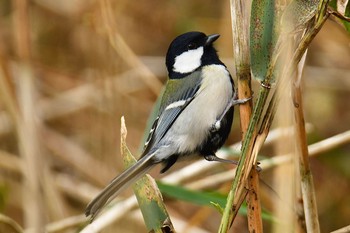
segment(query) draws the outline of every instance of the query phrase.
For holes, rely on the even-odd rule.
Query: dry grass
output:
[[[84,225],[83,212],[88,201],[116,174],[123,169],[119,151],[119,118],[124,115],[128,123],[128,145],[136,156],[147,120],[162,84],[165,80],[164,56],[168,45],[174,36],[187,30],[198,30],[222,35],[217,44],[217,49],[233,73],[231,27],[229,1],[141,1],[137,2],[122,0],[109,5],[108,1],[52,1],[38,0],[26,2],[26,1],[1,1],[0,9],[0,212],[13,219],[24,229],[31,230],[45,227],[50,232],[73,232]],[[312,124],[313,129],[307,136],[309,144],[320,141],[349,130],[350,108],[348,101],[350,93],[350,38],[334,21],[328,21],[309,49],[302,81],[305,121]],[[350,175],[348,167],[349,162],[350,144],[348,138],[326,150],[321,151],[323,144],[309,145],[309,153],[319,155],[310,159],[310,167],[313,172],[321,232],[328,232],[349,225],[350,207]],[[173,219],[175,228],[186,232],[186,221],[192,217],[197,232],[216,232],[220,221],[220,214],[213,209],[199,207],[186,203],[165,199],[166,204]],[[212,165],[202,161],[176,174],[169,174],[165,179],[195,187],[218,189],[226,193],[230,182],[219,177],[220,182],[208,183],[202,180],[213,174],[220,174],[231,168],[220,164]],[[274,173],[267,169],[261,173],[261,179],[278,192],[279,188],[271,182],[278,170],[285,175],[286,171],[277,161],[289,162],[287,156],[282,158],[273,146],[277,140],[264,144],[259,160],[271,157],[260,166],[274,161]],[[128,199],[115,207],[130,208],[126,212],[115,209],[120,215],[114,226],[129,232],[145,231],[141,219],[130,214],[136,206],[134,200]],[[271,194],[271,190],[261,185],[262,208],[269,210],[273,209],[271,204],[279,201],[283,194]],[[237,115],[228,145],[238,141],[241,137]],[[233,226],[236,232],[247,232],[246,218],[239,216]],[[271,231],[271,223],[263,221],[265,233]],[[187,165],[183,163],[176,166],[170,173]],[[114,232],[111,227],[103,232]],[[162,178],[155,170],[155,177]],[[126,225],[132,221],[133,228]],[[253,82],[253,90],[257,89]]]

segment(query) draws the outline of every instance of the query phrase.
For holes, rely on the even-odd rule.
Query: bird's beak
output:
[[[205,41],[205,46],[211,45],[213,42],[217,40],[220,36],[219,34],[214,34],[207,36],[206,43]]]

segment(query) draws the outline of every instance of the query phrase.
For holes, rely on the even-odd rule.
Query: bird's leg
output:
[[[215,155],[215,153],[213,153],[209,155],[204,155],[204,158],[208,161],[214,161],[224,163],[226,163],[238,165],[238,161],[236,161],[220,158]],[[260,164],[258,161],[256,168],[255,168],[259,174],[262,170],[262,168],[258,165]]]
[[[221,125],[221,121],[229,110],[231,109],[231,107],[236,105],[245,103],[251,99],[253,97],[242,99],[238,99],[237,93],[236,91],[233,97],[228,103],[224,111],[223,112],[212,127],[212,131],[218,131]]]
[[[204,154],[204,158],[208,161],[213,161],[232,164],[238,165],[238,162],[236,161],[220,158],[215,155],[215,153],[211,153],[213,154],[205,155]]]
[[[229,104],[229,105],[233,106],[238,104],[242,104],[247,102],[251,99],[253,98],[251,97],[242,99],[238,99],[238,97],[237,90],[234,95]]]

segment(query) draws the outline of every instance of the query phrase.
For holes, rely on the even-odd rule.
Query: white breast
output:
[[[167,144],[166,150],[170,153],[189,151],[196,149],[198,145],[200,145],[206,137],[208,133],[208,129],[210,129],[224,110],[232,97],[233,99],[233,92],[229,74],[225,67],[222,65],[211,65],[203,67],[202,75],[203,75],[201,88],[199,90],[194,100],[187,106],[174,123],[173,125],[164,138],[172,142]],[[163,154],[159,154],[159,159],[165,158],[170,155],[163,150]]]

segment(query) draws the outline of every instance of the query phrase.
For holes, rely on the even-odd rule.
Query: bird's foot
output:
[[[238,165],[238,162],[236,161],[225,159],[217,157],[215,154],[211,154],[209,155],[205,155],[204,158],[208,161],[213,161],[232,164]]]
[[[236,91],[233,97],[230,102],[231,107],[232,106],[240,104],[243,104],[247,102],[253,98],[251,97],[242,99],[238,99],[238,96],[237,91]]]

